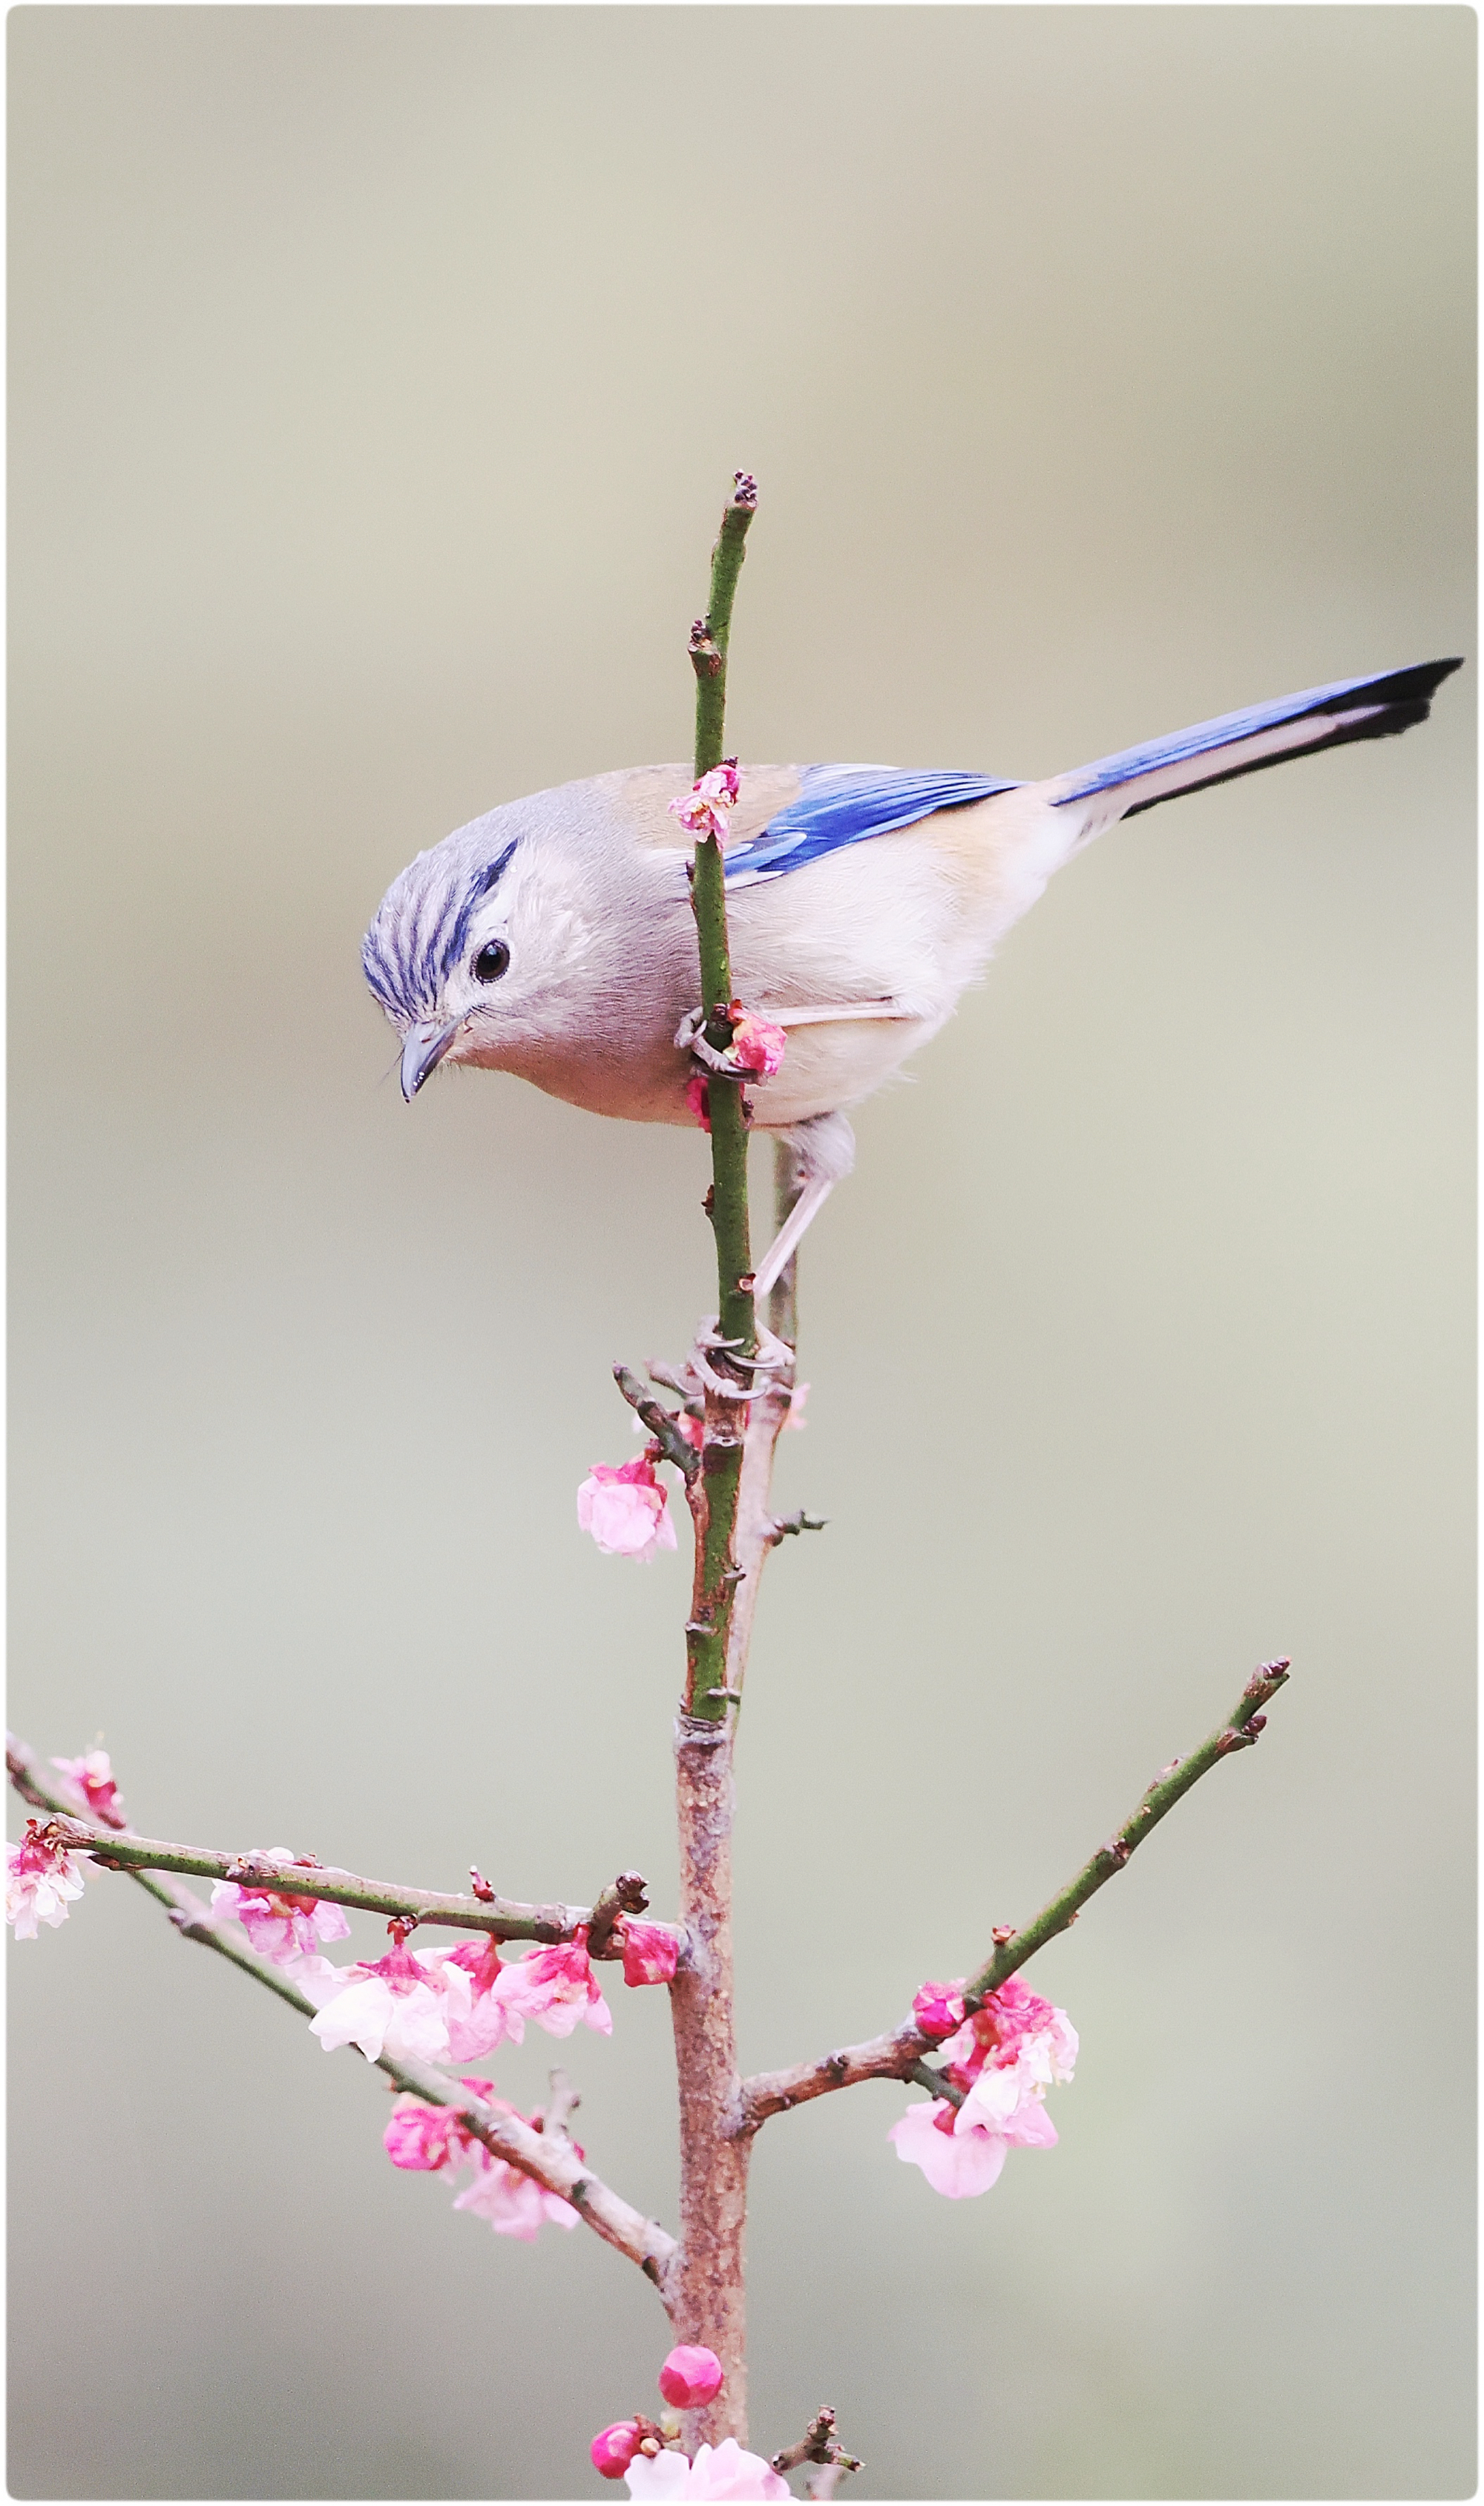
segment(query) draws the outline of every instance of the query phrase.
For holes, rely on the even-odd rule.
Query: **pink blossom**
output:
[[[50,1838],[46,1826],[35,1820],[28,1820],[20,1844],[7,1846],[7,1920],[14,1925],[17,1941],[38,1938],[38,1922],[55,1928],[68,1918],[68,1904],[84,1894],[84,1882],[68,1851]]]
[[[1043,2107],[1047,2085],[1072,2080],[1078,2041],[1066,2013],[1034,1994],[1014,1976],[958,2027],[942,2046],[949,2077],[965,2094],[957,2112],[946,2098],[911,2108],[890,2133],[901,2159],[921,2166],[934,2188],[953,2199],[983,2192],[997,2179],[1009,2146],[1050,2147],[1058,2135]],[[927,1987],[919,1993],[913,2011],[925,2032],[934,2032],[918,2006],[927,1994],[935,1996],[944,2018],[950,2013],[956,1987]]]
[[[735,2439],[728,2438],[717,2449],[702,2445],[691,2463],[682,2453],[665,2449],[653,2458],[636,2452],[625,2474],[631,2498],[648,2500],[776,2501],[792,2498],[788,2484],[764,2459],[740,2448]]]
[[[783,1065],[787,1041],[786,1031],[782,1027],[769,1023],[734,1001],[730,1006],[732,1024],[730,1056],[745,1068],[762,1077],[774,1076]]]
[[[313,1952],[317,1945],[348,1937],[350,1927],[342,1908],[298,1891],[272,1891],[260,1884],[244,1886],[220,1880],[213,1885],[211,1903],[215,1910],[236,1917],[242,1924],[255,1951],[280,1966],[292,1967],[300,1957]],[[254,1856],[288,1868],[296,1866],[296,1856],[282,1846]]]
[[[699,1071],[692,1071],[686,1084],[685,1096],[688,1106],[697,1124],[709,1134],[711,1128],[709,1084]]]
[[[467,2015],[451,2011],[448,2019],[449,2058],[456,2061],[480,2058],[494,2051],[507,2037],[518,2042],[523,2038],[523,2021],[513,2022],[496,1988],[507,1970],[500,1959],[497,1941],[490,1935],[431,1952],[431,1959],[462,1969],[469,1978],[470,2007]]]
[[[545,2221],[569,2229],[578,2222],[575,2207],[518,2169],[496,2158],[475,2134],[460,2112],[407,2097],[401,2098],[382,2138],[392,2164],[409,2171],[453,2171],[468,2164],[473,2175],[452,2205],[485,2218],[495,2233],[532,2241]],[[465,2076],[460,2084],[495,2112],[526,2121],[515,2106],[494,2094],[492,2081]],[[540,2117],[529,2119],[538,2130]]]
[[[591,1533],[601,1551],[649,1562],[659,1549],[676,1549],[676,1535],[668,1514],[665,1489],[657,1480],[652,1462],[643,1455],[618,1466],[595,1464],[578,1491],[579,1528]]]
[[[594,2466],[605,2479],[622,2479],[640,2444],[640,2431],[636,2420],[624,2420],[605,2428],[591,2441],[590,2457]]]
[[[912,2015],[922,2034],[940,2039],[949,2036],[962,2026],[965,2015],[963,1997],[965,1979],[959,1979],[952,1983],[927,1983],[919,1988],[912,2002]]]
[[[383,2144],[394,2166],[409,2171],[437,2171],[457,2163],[468,2143],[469,2133],[459,2115],[451,2108],[431,2106],[409,2097],[400,2099],[383,2134]]]
[[[1018,1976],[1013,1976],[965,2022],[943,2049],[956,2084],[969,2089],[986,2067],[1015,2071],[1027,2092],[1033,2090],[1042,2094],[1050,2083],[1072,2080],[1079,2041],[1065,2012],[1030,1991]]]
[[[683,2345],[669,2351],[658,2373],[658,2387],[664,2399],[676,2409],[689,2410],[708,2404],[721,2389],[724,2379],[721,2361],[708,2347]]]
[[[53,1758],[52,1765],[75,1783],[84,1795],[88,1810],[102,1823],[121,1829],[127,1825],[107,1751],[96,1748],[75,1759]]]
[[[725,843],[729,812],[739,798],[740,779],[733,761],[726,761],[719,768],[711,770],[694,783],[689,794],[669,802],[669,811],[689,834],[699,839],[714,838],[720,843]]]
[[[495,2234],[512,2237],[522,2241],[534,2241],[544,2222],[571,2230],[578,2224],[578,2212],[569,2202],[543,2187],[535,2178],[494,2157],[480,2142],[470,2143],[469,2155],[475,2169],[474,2178],[453,2202],[454,2210],[469,2211],[486,2220]]]
[[[338,1970],[321,1958],[306,1959],[295,1969],[295,1980],[319,2011],[309,2025],[328,2053],[352,2042],[372,2061],[385,2053],[395,2058],[442,2060],[449,2057],[449,2021],[468,2018],[471,2004],[470,1978],[460,1966],[421,1961],[400,1942],[380,1961]]]
[[[901,2161],[920,2166],[933,2190],[952,2200],[981,2195],[995,2183],[1003,2167],[1008,2145],[1003,2137],[981,2130],[960,2134],[953,2130],[954,2109],[947,2099],[936,2099],[912,2105],[888,2133]]]
[[[493,1989],[505,2009],[508,2032],[517,2044],[523,2040],[524,2022],[529,2019],[557,2038],[569,2037],[580,2022],[599,2032],[612,2033],[612,2017],[593,1973],[587,1951],[585,1929],[579,1929],[571,1943],[544,1949],[519,1960],[504,1964]]]

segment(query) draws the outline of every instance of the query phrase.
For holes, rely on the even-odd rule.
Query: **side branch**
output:
[[[701,1467],[700,1454],[681,1432],[676,1415],[654,1397],[640,1379],[622,1363],[615,1363],[612,1372],[620,1393],[660,1447],[663,1456],[678,1469],[689,1486],[697,1476]]]
[[[69,1848],[136,1875],[154,1870],[210,1879],[285,1896],[323,1899],[356,1910],[411,1923],[430,1923],[486,1933],[500,1940],[530,1940],[548,1945],[570,1940],[579,1928],[599,1919],[603,1937],[590,1948],[594,1957],[621,1955],[612,1940],[614,1915],[625,1911],[621,1894],[636,1875],[624,1874],[594,1907],[520,1904],[492,1894],[485,1899],[376,1882],[336,1868],[309,1862],[289,1867],[259,1852],[236,1853],[179,1845],[106,1827],[76,1814],[70,1804],[39,1775],[31,1751],[11,1738],[6,1746],[10,1781],[25,1800],[57,1815],[61,1840]]]
[[[428,2065],[382,2056],[375,2065],[398,2087],[429,2104],[457,2109],[470,2130],[493,2154],[571,2203],[593,2231],[639,2266],[670,2303],[677,2241],[612,2190],[580,2157],[565,2129],[571,2094],[557,2094],[549,2133],[489,2109],[460,2082]],[[99,1829],[74,1816],[68,1799],[40,1775],[30,1749],[8,1737],[7,1762],[13,1784],[33,1806],[57,1813],[57,1827],[78,1829],[70,1847],[106,1854],[165,1909],[180,1936],[215,1951],[310,2020],[316,2009],[282,1970],[238,1944],[225,1924],[186,1888],[157,1880],[123,1858],[127,1845],[142,1841]],[[613,1894],[635,1882],[636,1875],[621,1875]],[[281,1879],[283,1866],[274,1864],[268,1870]]]
[[[639,2266],[670,2305],[675,2264],[679,2249],[676,2240],[604,2183],[577,2151],[565,2129],[565,2112],[574,2100],[558,2093],[551,2132],[540,2131],[515,2117],[497,2114],[460,2084],[430,2065],[382,2057],[376,2065],[399,2087],[427,2103],[456,2109],[473,2133],[496,2156],[571,2203],[598,2236]]]
[[[877,2038],[833,2052],[816,2060],[774,2072],[755,2074],[743,2084],[737,2131],[752,2134],[767,2118],[838,2090],[871,2079],[905,2079],[932,2049],[932,2042],[909,2021]]]
[[[1287,1659],[1262,1665],[1247,1684],[1233,1711],[1188,1758],[1173,1760],[1150,1784],[1134,1813],[1023,1930],[997,1936],[992,1955],[966,1986],[966,2005],[972,2008],[984,2001],[1054,1936],[1069,1927],[1084,1903],[1124,1867],[1148,1832],[1204,1774],[1221,1760],[1255,1743],[1265,1726],[1264,1707],[1289,1678],[1290,1663]]]
[[[1069,1926],[1085,1901],[1125,1866],[1144,1837],[1209,1770],[1221,1760],[1254,1744],[1266,1723],[1263,1708],[1289,1677],[1289,1663],[1264,1664],[1249,1682],[1231,1714],[1187,1759],[1173,1761],[1148,1788],[1136,1811],[1023,1930],[997,1933],[994,1954],[965,1987],[966,2007],[978,2007],[1049,1940]],[[885,2035],[784,2070],[754,2075],[743,2083],[735,2130],[749,2135],[772,2115],[870,2078],[913,2079],[936,2095],[958,2103],[958,2092],[925,2060],[933,2043],[909,2021]]]

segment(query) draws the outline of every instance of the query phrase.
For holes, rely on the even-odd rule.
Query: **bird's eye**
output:
[[[473,973],[480,983],[493,983],[507,973],[511,960],[511,951],[505,941],[494,941],[481,948],[473,962]]]

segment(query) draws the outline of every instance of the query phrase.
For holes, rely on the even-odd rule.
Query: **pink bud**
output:
[[[667,1983],[673,1979],[677,1966],[679,1943],[675,1934],[663,1926],[646,1923],[627,1917],[622,1926],[623,1976],[626,1985],[634,1987]]]
[[[659,2372],[658,2386],[665,2400],[677,2409],[692,2409],[710,2402],[722,2387],[724,2377],[720,2361],[710,2349],[694,2345],[681,2345],[670,2351]]]
[[[927,1983],[918,1989],[912,2004],[913,2017],[922,2033],[939,2040],[955,2033],[964,2023],[964,1978],[951,1983]]]
[[[609,2425],[593,2439],[590,2448],[590,2457],[595,2468],[605,2479],[622,2480],[639,2448],[640,2432],[636,2422],[628,2420]]]

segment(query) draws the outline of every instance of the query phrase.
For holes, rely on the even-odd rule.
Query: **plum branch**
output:
[[[564,2127],[574,2099],[564,2080],[554,2089],[553,2130],[541,2132],[517,2117],[497,2114],[464,2085],[428,2063],[382,2055],[373,2064],[398,2088],[428,2104],[452,2109],[491,2153],[570,2203],[594,2233],[638,2265],[669,2304],[677,2253],[676,2240],[610,2188],[579,2155]],[[316,2008],[282,1970],[236,1942],[223,1922],[190,1891],[153,1879],[147,1868],[127,1858],[130,1846],[146,1842],[75,1816],[68,1796],[40,1773],[34,1754],[25,1743],[7,1736],[7,1768],[13,1787],[33,1806],[51,1811],[67,1849],[88,1851],[124,1870],[162,1906],[180,1936],[215,1951],[309,2020]],[[282,1880],[284,1865],[267,1864],[271,1885]],[[622,1875],[615,1889],[616,1895],[637,1875]],[[212,1865],[230,1856],[198,1857]]]
[[[1232,1713],[1185,1759],[1172,1761],[1149,1785],[1134,1812],[1023,1930],[997,1929],[992,1955],[965,1987],[966,2009],[977,2008],[1050,1940],[1072,1924],[1084,1902],[1123,1869],[1148,1833],[1205,1773],[1228,1757],[1255,1744],[1265,1724],[1264,1707],[1290,1676],[1288,1661],[1263,1664],[1247,1683]],[[960,2097],[952,2083],[926,2060],[934,2043],[910,2020],[885,2034],[791,2068],[754,2075],[743,2082],[732,2128],[740,2135],[750,2135],[773,2115],[866,2080],[884,2078],[914,2082],[955,2104]]]
[[[6,1760],[14,1787],[35,1806],[49,1808],[57,1819],[60,1841],[69,1848],[132,1873],[170,1872],[266,1890],[279,1896],[322,1899],[355,1910],[415,1924],[425,1923],[485,1933],[498,1940],[527,1940],[547,1945],[570,1942],[579,1928],[592,1925],[598,1940],[588,1939],[590,1956],[615,1959],[623,1953],[613,1927],[620,1913],[640,1913],[647,1902],[637,1874],[625,1873],[592,1906],[526,1905],[498,1897],[464,1896],[377,1881],[309,1860],[289,1867],[261,1851],[232,1852],[140,1838],[132,1831],[117,1831],[74,1812],[38,1775],[32,1753],[8,1736]],[[630,1903],[636,1881],[640,1897]]]

